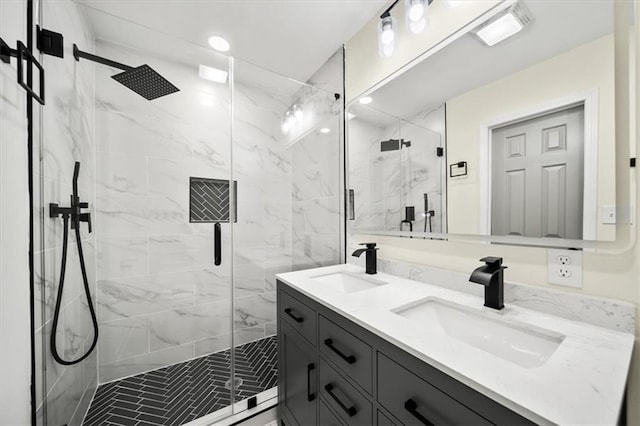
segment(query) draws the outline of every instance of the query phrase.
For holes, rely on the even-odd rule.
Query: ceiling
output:
[[[535,20],[521,32],[493,47],[487,47],[469,33],[369,95],[375,100],[368,109],[373,109],[398,117],[408,119],[423,111],[437,107],[448,100],[475,88],[485,85],[584,43],[597,39],[613,31],[613,3],[609,0],[571,1],[523,0]],[[395,122],[392,116],[382,120],[380,112],[368,112],[366,107],[355,105],[351,110],[359,117],[379,127],[385,127]]]
[[[223,35],[231,44],[229,55],[304,82],[344,43],[378,12],[387,0],[76,0],[86,7],[87,16],[92,24],[97,38],[106,40],[144,51],[157,52],[164,45],[158,41],[168,36],[208,48],[207,39],[212,35]]]

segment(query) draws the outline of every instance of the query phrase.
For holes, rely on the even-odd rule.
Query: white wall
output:
[[[28,203],[27,168],[26,96],[24,90],[16,84],[16,60],[12,57],[10,65],[0,62],[0,276],[0,425],[25,425],[30,423],[30,344],[28,239],[29,207]],[[26,2],[10,0],[0,2],[0,36],[13,48],[18,39],[26,43]]]
[[[480,129],[501,116],[541,106],[557,100],[594,90],[598,92],[597,121],[598,169],[597,206],[615,205],[615,174],[609,173],[615,166],[615,121],[613,35],[609,35],[587,43],[499,80],[457,96],[447,102],[447,143],[449,164],[461,161],[468,161],[468,176],[460,178],[448,178],[449,232],[463,234],[477,234],[479,230],[480,203],[479,192]],[[602,219],[598,208],[597,240],[615,240],[615,226],[602,225]]]

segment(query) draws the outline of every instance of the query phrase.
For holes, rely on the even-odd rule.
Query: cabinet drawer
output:
[[[343,422],[334,414],[321,399],[319,402],[319,425],[324,426],[343,426]]]
[[[320,362],[320,394],[327,403],[340,418],[345,423],[349,425],[364,425],[369,426],[373,424],[372,405],[367,398],[351,385],[335,370],[322,360]]]
[[[316,347],[316,325],[317,321],[315,311],[285,292],[281,291],[279,293],[278,308],[279,316],[289,323],[292,327],[303,335],[303,336]]]
[[[491,423],[465,406],[380,353],[378,353],[378,402],[386,408],[404,424],[446,424],[450,425],[461,424],[487,425]]]
[[[373,375],[372,354],[372,350],[370,346],[344,329],[329,320],[323,316],[319,314],[319,340],[318,344],[320,351],[325,357],[329,359],[355,381],[365,390],[370,394],[372,393],[372,379]]]
[[[397,425],[382,412],[379,409],[377,412],[377,425],[380,426],[395,426]]]

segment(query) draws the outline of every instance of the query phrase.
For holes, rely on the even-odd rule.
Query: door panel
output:
[[[492,235],[515,235],[529,237],[547,237],[581,239],[583,224],[584,150],[584,105],[564,110],[492,130],[492,205],[491,218]]]

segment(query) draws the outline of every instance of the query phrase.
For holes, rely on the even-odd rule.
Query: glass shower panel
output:
[[[442,134],[426,127],[430,122],[426,122],[421,125],[414,122],[401,121],[400,128],[400,138],[404,144],[400,154],[400,176],[402,205],[412,207],[414,211],[413,232],[445,232],[443,219],[445,206],[443,202],[445,192],[444,185],[444,151]]]
[[[257,403],[276,397],[276,283],[275,274],[292,270],[340,263],[339,155],[341,107],[342,101],[333,94],[234,59],[233,120],[233,179],[238,182],[238,199],[237,222],[233,227],[233,301],[235,388],[237,402],[257,395]],[[248,405],[242,401],[236,407],[239,411]]]
[[[401,150],[406,150],[406,145],[401,143],[400,120],[388,114],[383,113],[372,108],[356,105],[349,108],[348,133],[348,187],[354,191],[355,206],[354,211],[354,220],[348,222],[352,229],[372,229],[399,230],[405,217],[404,201],[401,195]]]
[[[42,111],[40,139],[42,147],[39,179],[41,199],[42,305],[41,336],[44,367],[40,371],[48,393],[45,401],[47,425],[80,424],[84,418],[85,425],[104,424],[110,420],[147,421],[159,424],[182,424],[206,415],[221,417],[231,413],[231,225],[229,221],[231,213],[231,91],[228,77],[219,83],[199,77],[201,65],[229,74],[229,58],[70,1],[42,2],[42,24],[53,30],[65,30],[65,58],[43,57],[47,74],[47,105]],[[90,290],[99,328],[98,346],[89,357],[74,365],[60,365],[52,357],[49,339],[62,262],[63,219],[49,217],[49,203],[69,206],[75,164],[79,161],[78,196],[89,205],[81,211],[92,215],[92,233],[84,221],[79,224]],[[56,338],[57,347],[64,360],[76,360],[90,348],[94,332],[84,290],[76,240],[70,235],[65,280]],[[140,75],[91,61],[83,53],[77,62],[73,54],[74,43],[82,51],[132,67],[147,64],[180,91],[150,100],[140,95],[146,87],[157,88],[147,69],[139,69]],[[121,74],[132,79],[123,84],[111,77]],[[118,32],[103,33],[104,28],[119,28]]]

